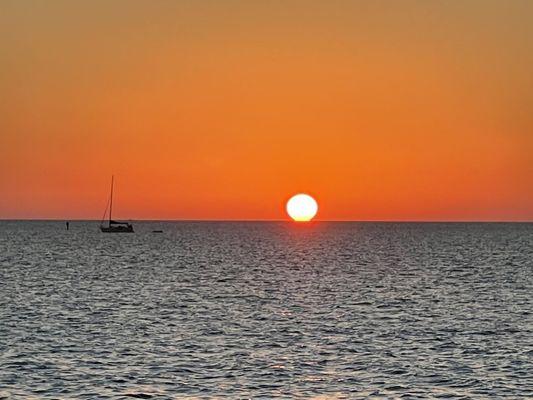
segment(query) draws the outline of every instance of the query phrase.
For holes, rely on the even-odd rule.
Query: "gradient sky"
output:
[[[115,218],[148,219],[285,219],[284,202],[297,191],[313,194],[320,204],[319,220],[533,220],[533,1],[213,1],[1,1],[0,6],[0,218],[100,219],[105,207],[112,173],[116,176]]]

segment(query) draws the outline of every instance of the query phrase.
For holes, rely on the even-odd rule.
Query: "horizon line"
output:
[[[306,223],[320,222],[333,223],[533,223],[533,220],[442,220],[438,219],[432,220],[411,220],[407,219],[389,220],[372,219],[362,220],[336,219],[315,219]],[[287,222],[291,223],[294,222],[301,223],[290,219],[120,219],[133,222]],[[0,221],[38,221],[63,222],[67,221],[90,222],[99,222],[103,221],[99,219],[61,218],[0,218]]]

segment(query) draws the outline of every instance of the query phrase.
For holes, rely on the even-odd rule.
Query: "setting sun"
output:
[[[310,196],[306,194],[297,194],[292,197],[287,203],[286,208],[288,215],[295,221],[304,222],[309,221],[316,215],[318,208],[317,202]]]

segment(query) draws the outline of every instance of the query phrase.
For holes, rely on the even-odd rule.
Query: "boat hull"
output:
[[[129,225],[130,226],[115,226],[107,227],[101,226],[100,228],[101,232],[108,233],[134,233],[133,226]]]

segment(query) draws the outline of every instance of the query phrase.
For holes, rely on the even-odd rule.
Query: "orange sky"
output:
[[[319,220],[533,220],[533,1],[256,1],[2,1],[0,5],[0,218],[100,219],[106,204],[111,173],[116,175],[115,218],[148,219],[285,219],[284,202],[294,193],[304,191],[314,195],[320,203]]]

